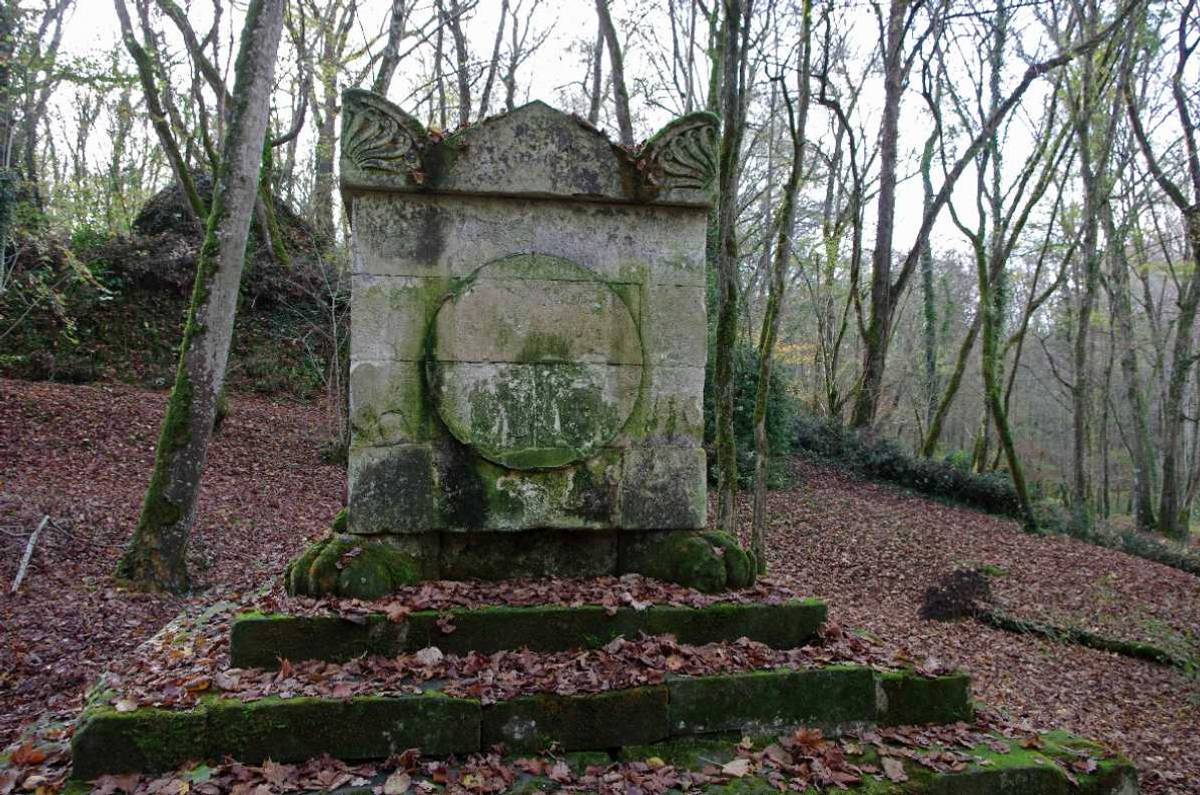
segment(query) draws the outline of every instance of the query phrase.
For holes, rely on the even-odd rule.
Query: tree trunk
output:
[[[226,137],[205,240],[200,253],[192,301],[181,345],[180,362],[158,442],[154,469],[133,539],[118,564],[117,575],[143,588],[182,591],[188,587],[186,553],[219,396],[223,384],[250,222],[258,192],[260,168],[270,106],[270,95],[286,0],[250,0],[236,65],[235,100]]]
[[[610,56],[610,65],[615,105],[615,112],[618,124],[621,144],[627,147],[633,147],[635,143],[629,107],[629,98],[624,77],[623,56],[608,6],[608,0],[596,0],[596,6],[601,28]]]
[[[400,60],[399,47],[405,33],[406,23],[408,12],[408,0],[392,0],[392,7],[389,22],[388,37],[377,70],[372,86],[372,91],[386,97],[392,79]]]
[[[1181,437],[1184,423],[1183,400],[1193,359],[1194,332],[1198,303],[1200,299],[1200,268],[1193,267],[1184,291],[1179,300],[1179,309],[1166,402],[1163,411],[1164,426],[1163,431],[1164,448],[1161,491],[1158,520],[1159,531],[1168,537],[1183,540],[1187,539],[1191,529],[1181,522],[1183,503],[1181,496]],[[1194,205],[1184,213],[1189,245],[1193,259],[1200,259],[1200,208]]]
[[[1132,456],[1134,517],[1138,528],[1149,531],[1155,527],[1152,492],[1155,475],[1153,448],[1150,435],[1149,414],[1140,376],[1129,285],[1129,266],[1124,249],[1124,235],[1119,233],[1113,220],[1111,205],[1106,205],[1105,212],[1106,235],[1109,241],[1110,287],[1111,301],[1121,345],[1120,361],[1131,418],[1131,452]]]
[[[908,0],[892,0],[889,11],[883,55],[884,79],[884,97],[880,130],[880,164],[875,243],[872,256],[872,274],[870,298],[870,314],[864,341],[862,378],[851,416],[851,426],[864,429],[874,423],[880,399],[893,310],[892,301],[891,265],[896,193],[900,104],[904,86],[905,62],[902,52],[905,32],[905,20],[909,6]]]
[[[792,161],[779,215],[767,301],[759,342],[759,369],[754,411],[755,445],[755,469],[753,513],[751,535],[751,555],[760,574],[767,571],[766,523],[767,474],[771,453],[766,431],[766,419],[775,344],[777,339],[785,286],[785,274],[792,258],[797,196],[803,171],[803,150],[810,93],[811,31],[811,0],[803,0],[798,108],[794,110],[785,85],[782,90],[787,109],[792,147]]]
[[[717,527],[737,537],[735,510],[737,483],[737,457],[733,425],[734,405],[734,362],[739,304],[737,271],[738,261],[738,243],[736,225],[738,163],[744,129],[741,65],[744,54],[741,50],[743,14],[748,17],[748,6],[743,6],[742,0],[724,0],[721,92],[721,106],[724,112],[719,165],[719,198],[717,214],[718,315],[715,339],[714,386],[718,484]]]

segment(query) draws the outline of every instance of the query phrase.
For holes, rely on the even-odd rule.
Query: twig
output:
[[[35,544],[42,530],[50,520],[49,515],[45,515],[27,542],[22,560],[17,573],[10,590],[10,594],[16,594],[27,572],[28,567],[31,560]]]

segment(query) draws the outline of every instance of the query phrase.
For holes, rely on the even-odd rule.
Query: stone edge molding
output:
[[[565,114],[538,100],[451,132],[428,130],[418,120],[377,93],[350,88],[342,94],[341,188],[347,195],[368,190],[415,193],[532,196],[608,202],[709,207],[716,201],[718,160],[719,116],[701,111],[676,118],[632,152],[608,139],[604,133],[579,116]],[[501,131],[500,140],[520,141],[520,136],[536,129],[539,120],[574,132],[572,137],[595,156],[610,159],[585,173],[560,164],[549,163],[544,170],[523,168],[519,159],[506,160],[506,152],[473,148],[471,143]],[[592,172],[619,174],[619,180],[591,179]]]

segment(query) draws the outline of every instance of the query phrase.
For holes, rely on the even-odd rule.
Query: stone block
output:
[[[770,734],[792,726],[817,726],[834,727],[873,722],[876,718],[875,681],[871,669],[846,666],[832,666],[827,668],[795,671],[781,670],[732,675],[671,679],[667,684],[670,694],[670,723],[673,736],[733,731],[745,734]]]
[[[714,593],[722,590],[742,588],[752,585],[756,578],[756,570],[749,556],[730,535],[717,531],[682,531],[639,531],[622,533],[618,567],[621,573],[637,573],[649,577],[690,587],[706,593]]]
[[[972,720],[973,708],[970,693],[970,677],[965,673],[929,678],[906,672],[891,672],[879,674],[877,693],[877,704],[880,724],[887,725],[941,724]]]
[[[443,362],[555,362],[641,366],[642,360],[641,343],[636,322],[624,300],[606,284],[597,280],[513,277],[508,272],[549,257],[517,256],[483,267],[475,278],[439,309],[434,327],[437,359]]]
[[[435,451],[437,509],[440,527],[456,532],[533,530],[550,528],[575,529],[611,528],[621,464],[620,451],[603,450],[584,461],[555,469],[516,471],[503,467],[476,454],[456,440],[448,439],[438,444]]]
[[[441,278],[444,284],[471,276],[483,264],[519,253],[545,254],[569,259],[609,284],[675,284],[701,287],[705,286],[705,233],[708,214],[691,209],[584,203],[562,203],[482,196],[458,196],[369,194],[352,197],[355,230],[352,265],[355,274]]]
[[[563,750],[599,750],[633,744],[657,742],[669,736],[667,687],[658,686],[615,691],[604,693],[566,696],[545,694],[518,698],[484,707],[481,737],[484,748],[501,742],[512,752],[537,752],[556,744]]]
[[[352,279],[351,314],[353,329],[351,334],[350,353],[352,363],[363,360],[380,361],[420,361],[425,358],[427,332],[442,301],[448,293],[449,283],[445,279],[431,278],[354,275]]]
[[[384,447],[359,448],[351,455],[348,469],[349,491],[349,528],[352,533],[361,534],[396,533],[428,531],[433,521],[433,467],[431,450],[428,445],[409,444]]]
[[[641,366],[582,363],[509,363],[439,362],[430,380],[437,412],[453,436],[487,459],[510,469],[525,470],[552,469],[589,457],[615,437],[633,410],[637,401],[642,375]]]
[[[617,447],[700,447],[703,443],[704,424],[703,415],[703,394],[705,371],[703,367],[654,366],[645,368],[640,399],[621,432],[611,444]]]
[[[422,363],[414,361],[380,361],[358,360],[352,364],[350,375],[350,415],[352,447],[368,447],[429,441],[432,434],[433,411],[426,398]]]
[[[448,610],[454,630],[445,634],[438,625],[439,611],[416,611],[401,622],[391,622],[381,613],[353,621],[331,616],[304,616],[245,614],[233,620],[230,642],[231,663],[236,667],[277,668],[281,659],[344,662],[366,654],[390,657],[434,645],[446,653],[493,653],[500,650],[526,648],[541,653],[600,647],[617,637],[636,638],[641,634],[674,636],[678,642],[693,645],[735,641],[743,637],[781,649],[800,648],[815,639],[826,617],[826,606],[817,599],[789,601],[783,604],[719,603],[700,608],[656,604],[644,609],[618,608],[614,615],[601,606],[492,607]],[[486,566],[471,561],[463,565],[466,571],[486,570]]]
[[[704,449],[694,448],[655,447],[651,448],[631,448],[623,451],[621,483],[618,499],[618,524],[623,530],[704,528],[707,522],[706,485],[706,459]]]
[[[592,577],[616,574],[618,545],[615,531],[532,529],[521,533],[444,533],[441,545],[440,570],[444,578],[498,580],[519,577]]]
[[[249,703],[222,699],[208,708],[208,757],[217,758],[228,755],[244,763],[259,764],[268,758],[278,762],[299,762],[326,754],[348,761],[385,757],[415,746],[434,754],[468,753],[479,749],[480,704],[476,701],[449,698],[438,694],[399,697],[358,697],[347,700],[321,698],[265,699]]]
[[[72,738],[72,767],[75,778],[91,779],[101,775],[140,772],[161,772],[173,769],[189,761],[202,759],[205,754],[205,738],[206,716],[203,710],[180,711],[146,708],[122,713],[106,706],[89,707],[82,715]]]
[[[641,305],[644,365],[648,367],[669,366],[686,366],[704,368],[707,355],[707,336],[705,290],[704,286],[658,285],[654,289],[644,291]]]

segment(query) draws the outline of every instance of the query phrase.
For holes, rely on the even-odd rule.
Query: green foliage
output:
[[[734,352],[734,434],[737,445],[739,488],[752,489],[755,463],[754,407],[759,377],[759,359],[756,349],[746,343],[737,343]],[[779,489],[788,487],[790,483],[786,460],[793,450],[793,424],[798,412],[798,400],[789,392],[787,380],[778,367],[773,367],[767,405],[766,428],[771,457],[768,467],[768,488]],[[713,352],[710,345],[704,392],[705,444],[710,450],[715,442],[715,406],[713,368]],[[716,483],[716,457],[710,454],[708,458],[710,481]]]
[[[1200,576],[1200,554],[1146,533],[1131,528],[1117,529],[1098,523],[1087,529],[1081,529],[1073,521],[1069,510],[1054,500],[1044,500],[1034,506],[1039,528],[1050,533],[1070,536],[1094,544],[1160,563],[1195,575]]]
[[[978,475],[960,467],[957,461],[937,461],[916,456],[890,440],[872,438],[825,418],[802,414],[797,420],[795,442],[800,450],[815,457],[836,463],[862,475],[890,482],[932,496],[951,500],[992,513],[1015,517],[1019,516],[1020,507],[1015,490],[1007,473],[999,472]]]

